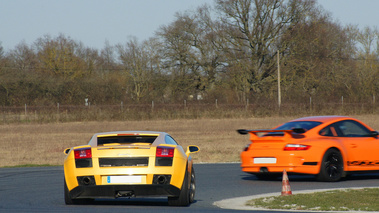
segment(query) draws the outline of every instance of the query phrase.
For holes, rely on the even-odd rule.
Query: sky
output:
[[[194,10],[198,7],[204,4],[212,5],[214,0],[0,0],[0,42],[6,52],[22,42],[31,45],[39,38],[48,35],[55,37],[62,34],[78,42],[82,42],[85,46],[101,50],[105,45],[106,40],[110,45],[114,45],[127,42],[132,37],[136,37],[140,42],[153,36],[156,31],[163,25],[169,25],[175,18],[175,12],[183,12],[187,10]],[[331,13],[333,19],[343,25],[352,24],[357,25],[362,29],[367,26],[372,27],[379,27],[379,0],[318,0],[318,3]]]

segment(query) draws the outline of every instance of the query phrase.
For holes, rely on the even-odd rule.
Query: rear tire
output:
[[[195,191],[196,187],[195,182],[195,174],[193,168],[192,169],[191,175],[188,174],[188,170],[186,168],[186,170],[180,194],[178,197],[168,197],[168,204],[171,206],[187,206],[194,201]]]
[[[339,181],[343,176],[344,172],[344,165],[342,156],[340,152],[336,149],[330,149],[325,152],[325,153],[322,160],[319,174],[317,175],[317,179],[320,181],[333,182]]]
[[[65,204],[68,205],[72,205],[76,203],[74,199],[72,199],[69,193],[69,192],[65,179],[64,182],[64,194]]]
[[[189,193],[189,203],[193,203],[195,199],[196,183],[195,175],[195,171],[192,167],[191,174],[190,184]]]
[[[65,203],[66,205],[83,204],[88,204],[94,201],[94,199],[74,199],[70,196],[68,188],[65,179],[64,181],[64,195]]]

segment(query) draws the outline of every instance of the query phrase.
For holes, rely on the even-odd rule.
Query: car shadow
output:
[[[362,180],[379,179],[379,173],[365,173],[363,174],[356,173],[352,174],[349,174],[345,177],[340,180],[341,181],[360,180]],[[288,177],[291,182],[301,182],[318,181],[315,175],[305,175],[292,174],[288,175]],[[255,181],[282,181],[282,176],[272,177],[274,178],[261,179],[254,175],[250,174],[246,174],[241,177],[242,180]]]
[[[81,205],[101,205],[108,206],[112,205],[113,206],[169,206],[168,203],[167,198],[119,198],[115,199],[96,199],[92,201],[88,201],[84,203],[79,204]],[[197,201],[195,200],[192,204],[196,203]]]

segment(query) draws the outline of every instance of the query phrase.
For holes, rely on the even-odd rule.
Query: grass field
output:
[[[162,120],[128,121],[124,122],[88,122],[33,124],[14,124],[0,125],[0,131],[2,138],[0,144],[0,167],[23,165],[62,165],[64,157],[63,150],[70,147],[80,145],[87,144],[91,136],[95,133],[100,132],[126,130],[138,130],[161,131],[167,132],[173,136],[183,147],[190,145],[197,145],[201,148],[200,152],[193,155],[195,162],[239,162],[239,155],[244,146],[249,143],[248,136],[239,135],[235,130],[243,128],[250,129],[270,128],[287,121],[295,117],[266,117],[268,118],[224,119]],[[359,115],[354,117],[359,119],[366,123],[374,129],[379,130],[379,115]]]
[[[303,194],[299,194],[288,196],[281,196],[261,198],[248,201],[246,205],[268,209],[278,209],[291,210],[326,211],[372,211],[379,212],[379,204],[377,201],[379,194],[379,188],[364,188],[362,189],[354,189],[332,190],[324,192],[318,192]]]

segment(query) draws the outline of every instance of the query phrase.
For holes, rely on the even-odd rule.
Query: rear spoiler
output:
[[[243,129],[239,129],[236,131],[240,134],[244,135],[249,133],[249,132],[253,133],[266,132],[288,132],[292,133],[290,132],[299,133],[297,134],[305,133],[306,131],[305,129],[301,128],[293,128],[295,129],[287,130],[282,130],[266,129],[249,130]]]
[[[294,133],[301,134],[306,132],[306,130],[302,128],[293,128],[295,129],[285,130],[281,130],[267,129],[249,130],[243,129],[239,129],[236,131],[240,134],[245,135],[249,133],[251,134],[251,140],[259,138],[260,137],[256,134],[259,133],[265,133],[276,132],[280,132],[284,133],[284,137],[292,137],[292,133]]]

